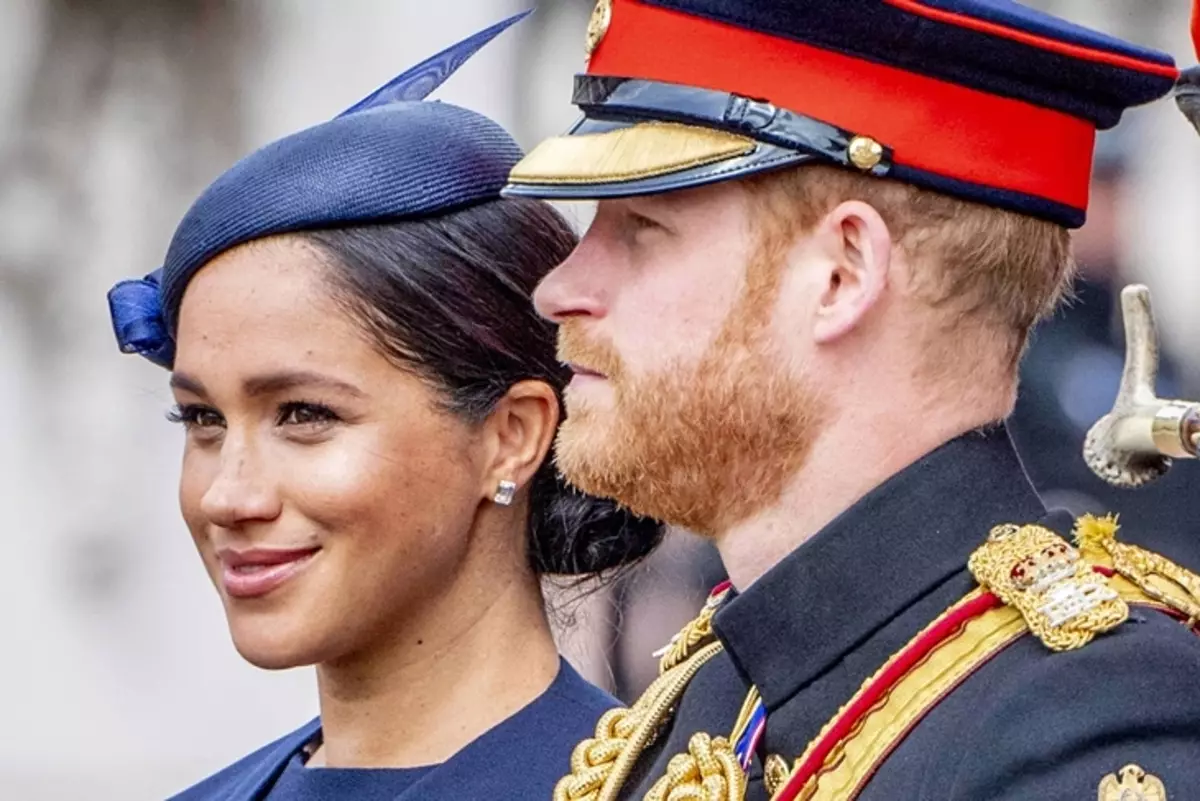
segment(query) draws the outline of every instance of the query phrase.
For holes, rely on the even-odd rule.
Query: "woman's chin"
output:
[[[252,665],[265,670],[281,670],[311,665],[322,660],[318,643],[313,642],[309,631],[288,631],[288,627],[264,625],[260,621],[248,626],[231,620],[230,627],[233,643],[239,655]]]

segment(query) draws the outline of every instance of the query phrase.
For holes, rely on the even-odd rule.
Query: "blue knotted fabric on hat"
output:
[[[183,294],[194,273],[218,255],[240,244],[277,234],[354,223],[410,218],[442,213],[499,197],[510,171],[524,153],[503,127],[478,113],[440,102],[423,100],[487,42],[529,14],[525,11],[482,31],[415,66],[371,94],[334,119],[273,142],[241,160],[209,186],[193,204],[175,231],[162,267],[144,278],[121,281],[108,294],[113,329],[122,352],[135,353],[170,369],[174,355],[173,335]]]

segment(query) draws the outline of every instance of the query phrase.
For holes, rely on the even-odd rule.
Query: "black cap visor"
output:
[[[854,153],[860,137],[836,127],[763,102],[723,92],[673,84],[582,75],[576,77],[575,103],[586,115],[567,134],[544,141],[514,168],[503,194],[551,199],[597,199],[661,193],[744,177],[816,160],[846,166],[881,177],[891,168],[891,151],[869,139],[870,160],[855,160]]]

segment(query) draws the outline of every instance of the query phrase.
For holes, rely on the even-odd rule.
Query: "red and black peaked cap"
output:
[[[588,29],[588,73],[576,76],[574,102],[585,115],[566,135],[543,142],[513,170],[505,193],[554,199],[590,199],[658,193],[730,179],[810,161],[831,163],[1074,227],[1084,222],[1096,129],[1112,128],[1126,108],[1168,95],[1180,74],[1171,57],[1067,22],[1007,0],[600,0]]]

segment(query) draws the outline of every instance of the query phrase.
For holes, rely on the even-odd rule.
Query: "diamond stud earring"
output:
[[[493,501],[497,504],[503,506],[510,506],[514,498],[517,486],[514,482],[507,480],[500,480],[497,491],[493,497]]]

